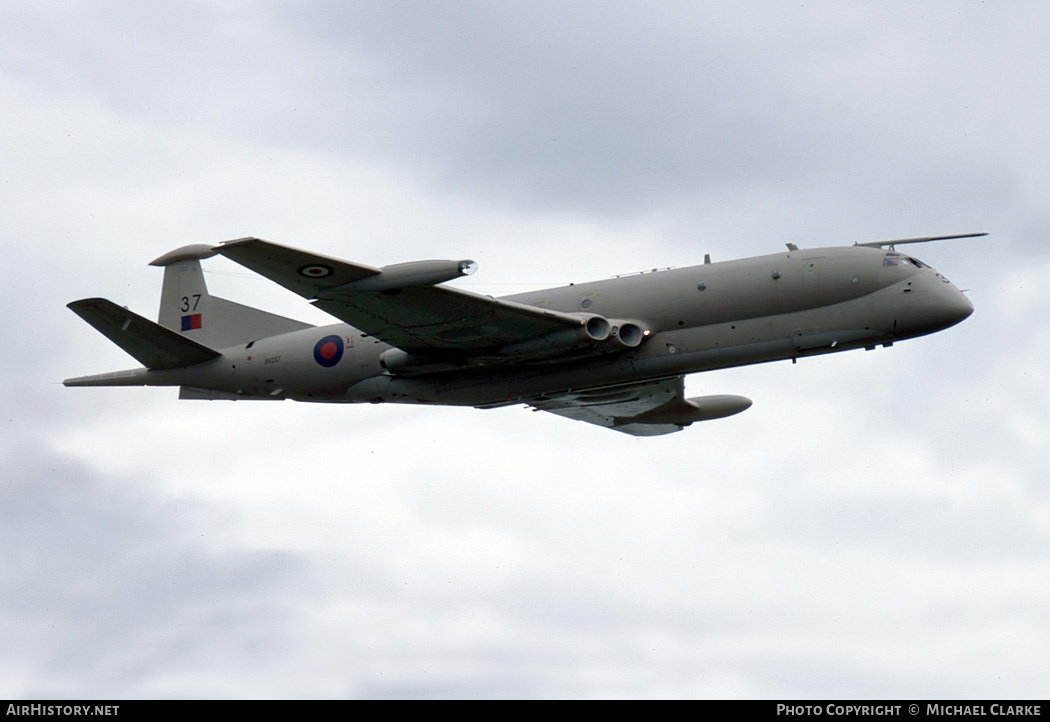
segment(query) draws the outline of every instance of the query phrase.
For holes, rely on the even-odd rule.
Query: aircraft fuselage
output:
[[[634,348],[613,348],[572,358],[557,356],[514,363],[513,359],[461,368],[389,372],[383,357],[392,347],[344,323],[303,329],[223,349],[220,357],[189,368],[166,370],[144,369],[107,375],[106,385],[181,385],[183,398],[291,399],[316,402],[386,402],[491,406],[519,403],[521,399],[589,387],[603,386],[882,345],[944,329],[968,317],[973,309],[968,299],[942,275],[908,255],[869,247],[839,247],[798,250],[752,258],[637,274],[510,296],[502,300],[570,314],[596,314],[611,320],[632,322],[645,331],[644,339]]]

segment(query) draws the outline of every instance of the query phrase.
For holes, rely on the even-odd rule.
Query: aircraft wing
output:
[[[693,422],[733,415],[751,406],[751,400],[739,396],[716,395],[686,399],[684,395],[684,381],[682,375],[670,378],[595,388],[535,398],[524,402],[537,409],[637,436],[655,436],[679,431]]]
[[[308,299],[317,307],[360,330],[408,352],[458,352],[467,354],[503,347],[583,326],[587,321],[578,316],[505,301],[457,289],[431,285],[419,285],[372,290],[366,283],[382,276],[384,269],[344,261],[252,238],[228,242],[216,247],[216,251]]]

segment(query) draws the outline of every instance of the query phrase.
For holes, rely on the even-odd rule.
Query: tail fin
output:
[[[154,370],[179,368],[198,364],[220,356],[218,352],[138,315],[106,299],[92,298],[72,302],[67,306],[74,312],[149,369]]]
[[[208,293],[199,260],[216,254],[210,245],[196,244],[174,250],[152,261],[150,265],[164,267],[164,274],[159,315],[159,325],[214,349],[247,343],[265,337],[313,327],[308,324],[213,296]]]

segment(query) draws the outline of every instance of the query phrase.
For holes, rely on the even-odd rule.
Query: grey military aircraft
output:
[[[786,253],[662,270],[498,298],[440,285],[476,271],[473,260],[432,260],[373,267],[327,257],[253,238],[180,247],[151,262],[165,269],[158,324],[100,297],[71,302],[68,307],[145,366],[136,369],[68,379],[65,386],[179,386],[181,399],[438,404],[491,408],[520,404],[638,436],[671,434],[695,422],[734,415],[752,406],[749,399],[731,394],[685,398],[684,374],[863,348],[867,350],[948,328],[971,315],[974,306],[958,288],[922,261],[895,249],[899,245],[985,235],[981,233],[856,244],[845,247],[801,249],[790,242]],[[306,298],[341,322],[320,328],[208,294],[200,260],[223,255]]]

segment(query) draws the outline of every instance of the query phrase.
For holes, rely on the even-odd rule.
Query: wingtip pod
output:
[[[475,274],[478,264],[472,260],[425,260],[388,265],[381,268],[378,274],[346,283],[318,294],[322,297],[326,294],[344,292],[371,292],[390,291],[423,286],[435,285],[461,277]]]
[[[350,292],[392,292],[415,287],[435,285],[475,273],[478,265],[474,260],[425,260],[374,267],[308,252],[256,238],[249,237],[225,242],[209,250],[243,265],[308,298],[328,300]]]
[[[712,420],[731,416],[743,412],[753,405],[752,400],[746,397],[735,395],[711,395],[702,397],[695,397],[685,400],[690,405],[696,407],[696,411],[690,415],[692,421]]]
[[[711,395],[707,396],[688,398],[627,420],[629,423],[660,424],[673,424],[684,427],[695,422],[718,419],[741,413],[751,407],[753,402],[746,397],[735,395]]]

